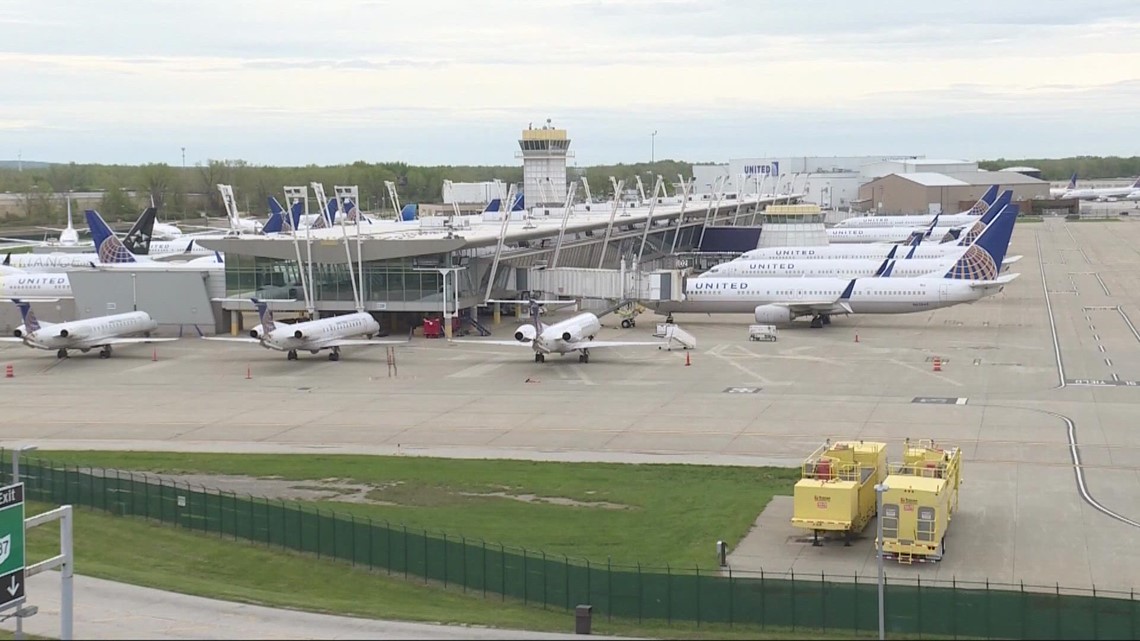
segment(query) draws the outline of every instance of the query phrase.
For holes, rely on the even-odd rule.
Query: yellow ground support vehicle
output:
[[[883,497],[882,532],[884,557],[897,559],[900,563],[909,564],[915,561],[940,561],[945,553],[945,537],[950,521],[957,509],[962,462],[960,448],[940,448],[930,440],[922,440],[913,445],[908,438],[904,447],[904,461],[900,464],[891,464],[885,483],[888,487]]]
[[[829,531],[844,533],[845,544],[849,546],[851,536],[862,531],[876,511],[876,498],[874,486],[886,477],[886,444],[877,442],[843,441],[833,443],[829,441],[809,456],[802,465],[801,478],[794,487],[794,506],[792,526],[813,531],[813,545],[820,545],[818,533]]]

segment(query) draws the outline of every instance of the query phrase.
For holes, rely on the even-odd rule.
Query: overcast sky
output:
[[[547,119],[569,130],[578,165],[670,159],[705,161],[768,155],[916,154],[968,158],[1135,155],[1140,137],[1140,3],[1135,0],[959,0],[955,2],[780,0],[398,0],[0,0],[0,159],[125,163],[160,162],[193,164],[211,158],[241,158],[257,164],[295,165],[400,160],[415,164],[515,164],[519,130]]]

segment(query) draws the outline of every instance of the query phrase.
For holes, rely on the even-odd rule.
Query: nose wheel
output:
[[[545,355],[540,353],[536,353],[534,357],[534,362],[539,363],[544,363],[545,361]]]
[[[296,350],[289,350],[287,353],[287,360],[290,361],[296,360],[298,359],[298,355]]]
[[[103,347],[99,353],[99,357],[102,359],[106,359],[111,357],[112,352],[112,348],[108,345]]]
[[[59,349],[57,352],[57,359],[63,359],[68,358],[68,351],[65,349]]]
[[[579,363],[589,363],[589,353],[588,349],[582,349],[579,358]]]

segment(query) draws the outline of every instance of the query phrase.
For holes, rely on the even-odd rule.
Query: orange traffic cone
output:
[[[860,342],[858,333],[856,331],[854,341],[855,343],[859,343]]]
[[[5,378],[14,378],[14,366],[11,364],[7,364],[5,370]]]
[[[942,372],[942,366],[940,357],[935,356],[933,362],[933,371],[938,372]]]
[[[685,366],[691,366],[691,362],[690,353],[686,351],[686,357]]]
[[[251,372],[251,368],[247,363],[247,368],[246,379],[251,379],[252,377]]]
[[[155,347],[152,351],[152,361],[157,361],[157,350]]]

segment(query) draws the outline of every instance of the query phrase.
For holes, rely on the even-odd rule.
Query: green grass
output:
[[[377,486],[368,497],[397,504],[379,505],[333,501],[308,501],[303,503],[348,514],[423,529],[593,561],[679,567],[711,566],[714,541],[721,540],[734,544],[741,539],[774,494],[789,494],[800,471],[782,468],[554,463],[495,460],[461,460],[414,457],[197,454],[79,451],[42,453],[43,458],[54,462],[147,472],[214,474],[283,478],[298,481],[297,486],[312,486],[315,480],[335,478],[343,481]],[[624,509],[532,503],[502,497],[466,495],[493,492],[564,498],[587,503],[602,501],[622,505]]]
[[[76,509],[74,527],[75,571],[82,575],[220,599],[304,610],[375,618],[570,632],[573,628],[573,614],[564,610],[549,610],[474,594],[392,577],[309,556],[161,525],[138,518],[110,516],[93,510]],[[663,622],[606,621],[604,617],[594,617],[595,633],[659,637],[710,638],[789,638],[787,631],[688,624],[667,627]],[[58,554],[58,526],[53,523],[28,531],[28,563]],[[44,511],[54,506],[29,502],[28,515]],[[819,634],[800,634],[800,638],[821,638]],[[834,639],[850,636],[833,634]]]

